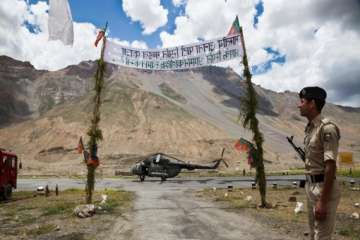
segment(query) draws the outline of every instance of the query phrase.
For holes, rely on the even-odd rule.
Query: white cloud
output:
[[[142,41],[134,40],[130,45],[131,47],[136,48],[144,49],[148,49],[148,47],[146,43]]]
[[[163,47],[170,47],[179,45],[183,45],[188,43],[197,41],[197,37],[193,29],[192,28],[192,24],[188,19],[188,17],[184,16],[180,16],[175,19],[175,23],[177,26],[181,26],[182,27],[177,27],[174,34],[170,34],[164,31],[160,33],[160,37],[163,43]]]
[[[142,34],[150,34],[156,31],[160,27],[164,26],[167,22],[168,10],[164,8],[160,3],[160,0],[123,0],[123,9],[126,14],[130,17],[132,21],[139,21],[144,29]]]
[[[253,26],[253,19],[256,12],[255,7],[257,0],[233,1],[213,0],[210,5],[207,0],[188,0],[185,7],[185,14],[176,18],[175,22],[176,27],[173,33],[163,32],[159,35],[164,47],[187,43],[195,41],[199,38],[209,39],[225,35],[231,25],[235,15],[239,16],[240,24],[243,26],[249,61],[251,65],[258,65],[266,62],[273,57],[263,49],[270,47],[287,57],[284,65],[273,63],[271,70],[264,74],[253,76],[253,81],[263,87],[277,91],[291,90],[298,91],[306,85],[319,85],[325,87],[329,93],[329,100],[338,103],[349,103],[353,106],[360,106],[360,96],[354,92],[355,89],[360,91],[360,70],[358,71],[352,66],[358,66],[360,62],[360,11],[360,3],[356,0],[346,0],[346,2],[333,0],[303,1],[264,0],[264,11],[255,30]],[[235,71],[241,74],[243,68],[239,65],[240,60],[234,60],[220,65],[233,67]]]
[[[26,61],[28,60],[38,69],[58,70],[72,64],[77,64],[82,61],[87,60],[94,60],[100,57],[100,47],[96,48],[94,46],[94,40],[96,37],[96,29],[94,25],[87,23],[74,23],[74,42],[73,46],[66,46],[60,41],[48,41],[48,33],[36,34],[27,34],[27,40],[30,44],[22,47],[25,54]]]
[[[187,0],[172,0],[173,5],[176,7],[178,7],[185,4]]]
[[[262,46],[275,46],[281,53],[286,55],[287,61],[283,66],[275,65],[271,71],[263,75],[254,76],[254,81],[264,87],[279,91],[287,90],[298,91],[305,85],[319,85],[328,90],[329,100],[338,103],[349,103],[353,106],[360,106],[360,96],[352,90],[360,90],[360,71],[352,70],[354,65],[360,63],[360,35],[352,24],[357,19],[360,24],[360,5],[351,0],[347,0],[347,4],[353,7],[335,7],[340,4],[336,1],[303,1],[291,2],[282,0],[264,1],[264,13],[258,26]],[[330,4],[330,8],[343,9],[344,13],[337,9],[336,14],[324,10],[329,8]]]
[[[259,1],[257,0],[227,1],[221,0],[212,0],[210,5],[208,0],[188,0],[186,3],[184,16],[178,16],[175,20],[176,28],[173,34],[163,31],[160,35],[164,47],[167,47],[196,41],[198,38],[209,39],[225,35],[228,31],[237,14],[239,14],[240,23],[251,26],[252,17],[255,13],[254,4]]]
[[[114,41],[116,43],[126,47],[129,47],[143,49],[148,49],[148,47],[146,43],[142,41],[134,40],[134,41],[130,43],[129,41],[117,39],[118,38],[109,38],[110,41]]]
[[[73,46],[64,46],[62,42],[58,41],[48,41],[48,29],[47,25],[48,19],[48,7],[47,3],[41,1],[28,7],[24,1],[18,0],[1,0],[0,7],[2,13],[0,16],[0,22],[4,22],[0,29],[0,55],[6,55],[22,61],[29,61],[38,69],[57,70],[72,64],[76,64],[85,60],[93,60],[99,57],[99,49],[93,48],[93,41],[96,37],[96,29],[94,25],[86,23],[74,23],[74,29],[75,41]],[[25,21],[32,25],[38,31],[32,32],[24,25]]]
[[[304,1],[264,0],[264,12],[260,19],[256,30],[253,26],[253,18],[256,12],[255,5],[260,0],[248,0],[236,1],[212,0],[210,5],[208,0],[188,0],[184,2],[173,0],[173,4],[184,3],[185,12],[175,19],[176,27],[173,32],[161,32],[162,47],[166,47],[194,42],[200,38],[209,39],[225,35],[228,31],[236,15],[239,16],[240,23],[243,27],[248,55],[251,65],[260,65],[271,59],[272,55],[266,52],[263,48],[270,47],[286,56],[286,63],[282,65],[274,63],[271,70],[264,74],[253,76],[253,81],[262,86],[277,91],[289,90],[297,91],[305,85],[319,85],[325,87],[329,93],[329,100],[339,103],[345,103],[360,107],[360,71],[358,67],[360,63],[360,5],[359,0],[346,0],[346,5],[343,1],[331,0]],[[45,1],[41,1],[28,7],[24,0],[0,0],[0,55],[7,55],[16,59],[29,61],[38,69],[56,70],[81,61],[98,59],[100,48],[93,48],[93,42],[96,36],[96,27],[89,23],[74,23],[75,38],[74,47],[65,46],[59,41],[48,41],[47,14],[48,5]],[[143,25],[144,33],[150,33],[167,23],[167,10],[162,7],[159,0],[123,1],[127,8],[127,14],[135,21],[140,21]],[[242,70],[239,58],[221,65],[231,67],[241,75]],[[138,48],[148,48],[145,42],[141,41],[128,42],[116,39],[125,45]],[[29,31],[24,24],[25,21],[35,26],[35,33]]]
[[[94,43],[97,33],[96,27],[90,23],[78,23],[74,22],[74,46],[65,46],[61,41],[48,41],[48,7],[47,3],[41,1],[28,7],[24,1],[18,0],[1,0],[0,5],[0,55],[6,55],[19,60],[31,62],[36,69],[57,70],[72,64],[77,64],[82,61],[99,59],[100,53],[100,47],[95,48]],[[147,48],[146,43],[139,41],[133,41],[132,43],[124,42],[125,46]],[[30,32],[24,24],[25,20],[40,30],[34,33]]]

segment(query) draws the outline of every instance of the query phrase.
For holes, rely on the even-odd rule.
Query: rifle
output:
[[[290,136],[292,137],[286,137],[288,141],[294,149],[298,154],[302,160],[304,163],[305,161],[305,154],[304,150],[300,147],[296,146],[293,142],[293,140],[294,136]]]

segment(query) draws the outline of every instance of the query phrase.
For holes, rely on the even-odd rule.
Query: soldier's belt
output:
[[[317,175],[306,175],[306,179],[308,182],[315,183],[324,182],[325,176],[324,178],[324,174],[319,174]]]

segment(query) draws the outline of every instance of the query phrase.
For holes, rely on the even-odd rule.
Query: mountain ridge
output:
[[[238,75],[229,68],[207,67],[187,71],[167,72],[155,72],[132,69],[107,64],[100,126],[104,133],[104,140],[99,145],[99,155],[103,160],[102,168],[108,175],[116,168],[126,169],[129,162],[115,156],[140,156],[159,151],[178,154],[189,160],[204,161],[216,158],[223,147],[226,148],[225,156],[232,166],[231,170],[247,168],[245,155],[234,150],[234,143],[240,136],[251,140],[251,133],[242,127],[237,120],[239,115],[240,99],[245,93],[245,84]],[[75,148],[79,136],[84,136],[90,123],[92,108],[93,78],[96,68],[96,62],[88,61],[53,72],[35,70],[30,63],[22,63],[15,60],[0,56],[0,89],[8,94],[0,109],[0,146],[11,149],[20,154],[29,165],[25,172],[37,174],[43,172],[63,175],[66,169],[73,174],[79,174],[84,168],[80,155],[67,150]],[[285,136],[294,135],[299,144],[306,121],[300,117],[296,105],[299,95],[288,91],[277,93],[254,84],[259,99],[259,110],[257,114],[265,140],[264,146],[267,169],[282,169],[303,166],[285,140]],[[339,123],[343,135],[342,150],[353,150],[356,158],[360,151],[358,143],[360,130],[360,109],[340,106],[329,103],[324,108],[325,113]],[[54,151],[50,149],[66,149],[63,151]],[[42,170],[43,163],[47,163],[46,168]],[[74,166],[69,171],[68,164]]]

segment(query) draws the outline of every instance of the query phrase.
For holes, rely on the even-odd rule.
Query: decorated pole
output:
[[[261,207],[267,207],[266,198],[266,183],[265,170],[263,160],[263,149],[262,145],[264,141],[263,136],[259,129],[259,123],[256,114],[257,105],[256,92],[251,81],[252,76],[250,72],[248,62],[245,44],[243,32],[242,27],[240,27],[237,16],[234,23],[230,31],[234,28],[238,28],[240,34],[241,42],[243,50],[243,57],[242,62],[244,66],[244,74],[247,87],[246,95],[242,100],[242,109],[241,113],[243,120],[243,126],[252,130],[253,134],[253,140],[255,143],[255,151],[251,154],[254,162],[253,164],[256,170],[256,181],[259,186],[259,190],[261,198]]]
[[[97,155],[98,147],[98,141],[102,140],[103,138],[101,129],[99,127],[100,117],[101,95],[104,83],[104,74],[105,70],[104,53],[106,45],[106,37],[105,35],[107,27],[107,22],[104,29],[100,31],[96,40],[95,47],[102,38],[102,42],[101,57],[97,62],[98,66],[95,76],[95,83],[94,85],[95,95],[93,99],[94,105],[93,113],[91,121],[91,125],[87,133],[90,138],[88,142],[89,150],[89,156],[85,159],[87,167],[88,172],[87,173],[86,196],[86,203],[92,203],[92,197],[95,184],[95,171],[99,163],[99,159]]]

